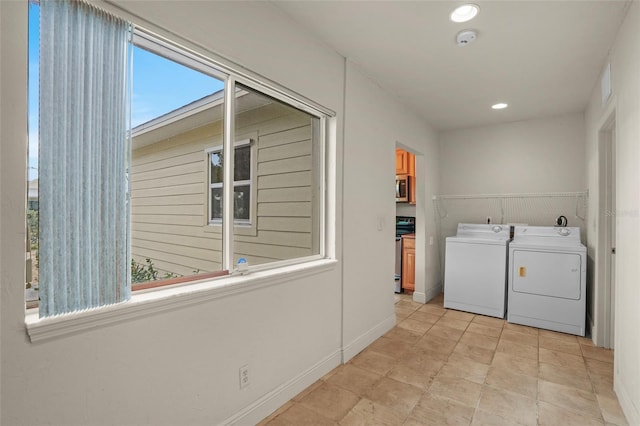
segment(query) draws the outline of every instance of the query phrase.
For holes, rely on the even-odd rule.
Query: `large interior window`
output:
[[[129,148],[121,176],[112,177],[127,182],[122,190],[127,201],[124,207],[130,230],[126,235],[127,257],[102,258],[97,247],[94,261],[101,265],[113,264],[125,270],[133,290],[178,283],[233,272],[239,259],[252,266],[304,261],[322,256],[322,183],[324,131],[324,115],[309,105],[257,81],[234,73],[224,66],[131,26],[131,89],[122,93],[122,104],[130,118],[131,128],[124,136]],[[43,151],[37,125],[48,113],[39,102],[39,74],[58,71],[40,68],[41,49],[47,49],[48,34],[39,34],[40,6],[30,3],[29,28],[29,188],[27,222],[29,240],[27,244],[27,307],[36,307],[42,293],[38,276],[41,259],[39,235],[53,232],[39,221],[39,203],[43,196],[39,153]],[[99,279],[100,269],[93,275],[82,275],[83,264],[77,264],[66,276],[81,292],[85,281]],[[77,221],[84,228],[109,224],[109,214],[98,220],[85,213],[64,220]],[[95,119],[80,108],[74,116],[65,118],[90,129]],[[89,186],[74,186],[79,204],[97,198]],[[91,74],[74,74],[71,92],[91,80]],[[62,190],[50,182],[43,187],[53,195]],[[53,79],[46,89],[56,94],[58,83]],[[91,49],[77,53],[76,59],[82,61]],[[75,163],[79,168],[87,166],[81,157]],[[65,143],[64,134],[52,144]],[[106,153],[93,154],[100,160]],[[98,97],[90,103],[103,102]]]

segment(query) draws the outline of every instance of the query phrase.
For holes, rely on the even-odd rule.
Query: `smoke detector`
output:
[[[471,43],[475,41],[477,37],[477,34],[475,30],[463,30],[458,33],[456,37],[456,41],[458,46],[464,46]]]

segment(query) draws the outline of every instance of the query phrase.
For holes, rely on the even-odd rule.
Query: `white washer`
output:
[[[515,227],[514,238],[509,247],[508,290],[508,305],[507,318],[508,322],[531,326],[583,336],[585,335],[586,310],[586,247],[580,242],[580,229],[575,227],[530,227]]]
[[[501,318],[505,316],[507,250],[507,245],[510,238],[510,229],[509,225],[483,224],[469,224],[459,223],[457,231],[458,235],[446,238],[444,297],[444,307]]]

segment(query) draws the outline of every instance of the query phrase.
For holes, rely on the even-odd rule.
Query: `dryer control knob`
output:
[[[492,229],[494,233],[497,233],[501,231],[503,227],[495,225]]]

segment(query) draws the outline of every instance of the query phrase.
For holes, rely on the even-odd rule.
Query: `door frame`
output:
[[[615,348],[615,279],[616,263],[614,255],[616,236],[616,111],[614,107],[607,115],[598,132],[599,166],[599,203],[598,226],[598,270],[595,293],[595,324],[596,330],[592,331],[596,345],[611,348]]]

